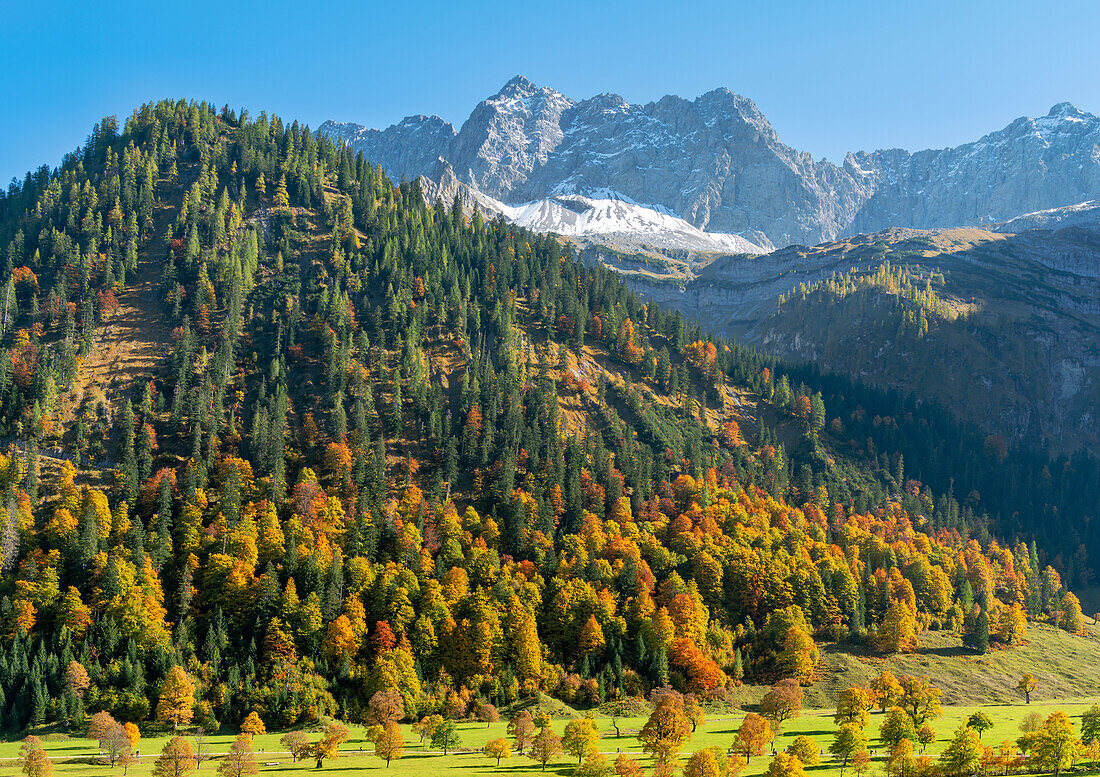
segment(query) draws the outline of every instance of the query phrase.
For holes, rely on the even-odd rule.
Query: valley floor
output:
[[[407,744],[404,757],[392,763],[385,773],[399,777],[407,775],[541,775],[537,762],[515,753],[498,766],[479,752],[488,740],[506,736],[506,721],[488,725],[476,722],[460,723],[461,752],[445,756],[421,744],[409,726],[403,726]],[[1007,704],[945,706],[943,716],[933,721],[939,739],[926,751],[935,757],[947,744],[953,731],[978,709],[984,709],[995,725],[983,734],[983,742],[994,746],[1020,736],[1019,722],[1032,711],[1045,717],[1058,709],[1067,712],[1079,733],[1081,713],[1099,700],[1100,696],[1051,701]],[[351,740],[341,748],[341,758],[326,761],[322,769],[316,769],[312,761],[294,763],[279,743],[279,732],[254,738],[261,774],[354,774],[386,770],[386,763],[373,755],[373,745],[365,739],[365,727],[351,726]],[[787,722],[774,745],[781,751],[799,734],[812,737],[823,750],[822,765],[806,768],[812,777],[841,777],[840,763],[826,753],[834,732],[833,709],[815,709]],[[121,768],[87,764],[87,759],[97,753],[94,743],[79,739],[46,742],[46,750],[56,759],[54,773],[60,777],[70,775],[121,774]],[[599,748],[612,762],[619,751],[633,755],[649,773],[653,762],[641,753],[635,734],[645,721],[644,717],[617,717],[621,735],[616,738],[610,717],[599,715],[596,720],[601,732]],[[686,748],[681,764],[691,752],[711,746],[729,747],[744,713],[715,714],[700,725]],[[166,739],[142,739],[138,746],[142,763],[130,768],[127,775],[150,776],[153,763]],[[883,714],[875,711],[867,728],[873,757],[870,775],[883,774],[885,750],[876,738]],[[0,744],[0,777],[15,777],[21,774],[17,761],[18,742]],[[576,761],[563,755],[547,765],[546,774],[572,775]],[[770,754],[752,758],[742,777],[762,775],[771,760]],[[210,738],[210,752],[225,753],[235,737],[224,734]],[[218,760],[204,761],[195,774],[216,774]],[[554,729],[561,734],[568,719],[554,719]]]
[[[866,683],[882,671],[926,675],[944,691],[944,715],[932,721],[938,740],[926,751],[935,757],[947,744],[953,731],[978,709],[984,710],[995,725],[982,736],[987,746],[1017,739],[1022,719],[1033,712],[1045,717],[1058,709],[1068,713],[1079,735],[1081,714],[1100,699],[1100,627],[1091,624],[1084,639],[1041,624],[1031,624],[1028,645],[980,656],[969,655],[960,648],[957,635],[930,631],[922,636],[918,652],[883,658],[846,645],[824,645],[817,683],[804,691],[806,708],[800,717],[787,721],[774,745],[781,751],[799,734],[812,737],[823,751],[822,764],[806,770],[811,777],[841,777],[840,764],[826,754],[836,729],[832,718],[836,695],[848,686]],[[458,727],[461,739],[460,752],[445,756],[420,742],[410,725],[402,726],[407,743],[404,758],[391,764],[386,775],[533,775],[543,773],[535,761],[515,753],[498,766],[479,752],[488,740],[507,736],[505,719],[497,723],[461,722]],[[282,731],[256,737],[254,744],[261,773],[354,774],[386,770],[386,763],[374,756],[363,725],[352,725],[350,740],[341,749],[341,757],[316,770],[312,761],[294,763],[279,741]],[[713,746],[730,747],[745,711],[753,711],[767,687],[744,684],[736,692],[743,710],[724,711],[711,709],[683,752],[682,762],[695,750]],[[612,760],[621,752],[634,755],[649,772],[653,762],[641,753],[636,735],[646,716],[613,717],[607,712],[596,712],[600,750]],[[94,742],[46,735],[45,748],[55,760],[55,776],[121,773],[121,769],[87,763],[97,753]],[[127,775],[150,776],[153,763],[167,738],[143,738],[138,745],[142,763],[130,768]],[[884,713],[874,712],[867,730],[874,758],[870,775],[883,775],[885,750],[877,736]],[[0,744],[0,777],[21,775],[17,760],[18,740]],[[544,696],[556,731],[561,734],[570,717],[584,715]],[[1033,672],[1039,683],[1030,705],[1024,703],[1014,686],[1022,672]],[[571,775],[577,763],[563,755],[547,765],[546,774]],[[742,777],[762,775],[771,760],[770,754],[752,758]],[[216,754],[225,753],[234,739],[233,733],[210,737],[208,750]],[[216,774],[218,760],[203,762],[196,774]]]

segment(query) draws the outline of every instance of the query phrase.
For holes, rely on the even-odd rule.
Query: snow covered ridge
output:
[[[527,216],[558,228],[603,229],[616,222],[647,236],[657,234],[662,213],[684,221],[713,241],[726,242],[719,235],[743,235],[760,245],[812,244],[893,227],[936,228],[1000,223],[1020,215],[1100,198],[1100,118],[1061,102],[1042,118],[1021,118],[971,143],[952,148],[914,152],[894,149],[849,154],[839,165],[786,146],[752,100],[719,88],[692,100],[670,95],[642,106],[610,93],[579,101],[517,75],[496,94],[479,103],[459,129],[436,116],[413,116],[381,131],[350,123],[325,122],[318,132],[346,141],[397,180],[424,176],[440,184],[439,160],[444,160],[470,192],[518,209],[542,201],[546,216]],[[593,214],[578,221],[557,209],[576,210],[560,198],[566,195],[642,206],[657,216],[629,215],[622,205],[591,207]],[[684,228],[665,224],[676,236]]]
[[[601,190],[595,198],[572,194],[560,194],[515,205],[509,205],[459,181],[450,165],[439,159],[431,176],[422,176],[419,180],[426,201],[434,204],[438,199],[449,205],[456,197],[468,212],[479,211],[487,218],[500,217],[532,231],[557,234],[570,238],[611,245],[622,250],[682,251],[730,254],[763,254],[775,249],[761,232],[748,237],[734,234],[705,232],[660,206],[650,206],[634,202],[613,191]]]
[[[448,205],[457,196],[467,211],[479,210],[486,218],[500,217],[532,231],[557,234],[571,238],[610,243],[626,248],[722,253],[764,254],[775,248],[761,235],[756,242],[740,235],[706,232],[660,207],[649,207],[617,197],[615,192],[601,192],[602,197],[593,198],[576,195],[560,195],[516,205],[509,205],[472,189],[458,181],[448,166],[443,166],[436,180],[424,176],[419,180],[426,199],[430,204],[441,198]]]
[[[706,232],[668,212],[616,199],[595,199],[577,195],[563,195],[514,206],[500,204],[500,212],[511,222],[534,231],[551,233],[580,238],[620,238],[662,249],[710,252],[763,254],[773,249],[771,245],[761,246],[739,235]]]
[[[1100,200],[1091,200],[1059,208],[1048,209],[1020,215],[996,227],[996,232],[1015,233],[1036,229],[1055,229],[1075,226],[1096,228],[1100,226]]]

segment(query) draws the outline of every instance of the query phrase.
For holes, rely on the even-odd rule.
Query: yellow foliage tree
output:
[[[249,741],[256,735],[261,735],[266,733],[266,726],[256,711],[251,711],[242,723],[240,727],[241,732],[248,737]]]
[[[172,724],[174,730],[178,730],[180,723],[190,723],[193,714],[195,683],[181,666],[175,666],[169,672],[162,684],[156,710],[156,716],[158,721]]]
[[[895,600],[887,611],[879,628],[876,640],[876,645],[880,651],[887,653],[907,652],[917,648],[917,625],[915,613],[904,600]]]
[[[499,766],[500,760],[510,758],[511,754],[511,748],[509,740],[503,737],[497,739],[491,740],[483,747],[482,751],[485,756],[496,760],[496,765]]]
[[[787,629],[784,639],[784,646],[779,658],[780,663],[788,675],[804,685],[809,685],[812,681],[812,677],[820,655],[812,638],[803,630],[796,626],[792,626]]]

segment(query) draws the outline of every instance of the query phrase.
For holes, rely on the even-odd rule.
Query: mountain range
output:
[[[580,102],[518,75],[492,96],[478,104],[459,129],[437,116],[412,116],[382,131],[351,123],[324,122],[318,131],[349,144],[396,179],[422,178],[454,194],[460,188],[484,210],[515,218],[508,209],[520,206],[521,217],[542,209],[544,215],[532,227],[569,235],[574,213],[589,206],[562,197],[621,202],[632,207],[635,221],[645,212],[646,230],[637,236],[641,244],[652,244],[660,231],[651,222],[674,218],[695,230],[739,237],[716,239],[750,253],[796,244],[813,244],[894,227],[935,228],[1002,223],[1021,214],[1073,205],[1100,195],[1100,118],[1061,102],[1042,118],[1019,118],[1004,128],[956,148],[910,152],[899,149],[849,153],[840,166],[785,145],[753,101],[722,88],[690,100],[671,95],[641,106],[607,93]],[[603,233],[635,234],[629,217],[612,231],[605,220]],[[694,239],[687,248],[720,251],[705,239]]]

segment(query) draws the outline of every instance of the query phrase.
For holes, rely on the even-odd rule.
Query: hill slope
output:
[[[1094,492],[1074,486],[1083,472],[1065,466],[1045,491],[1046,513],[1015,497],[1029,486],[1034,462],[992,452],[947,418],[837,379],[791,368],[723,340],[633,295],[614,271],[577,262],[558,240],[426,202],[416,182],[395,187],[378,168],[298,125],[168,100],[138,109],[122,127],[107,119],[59,169],[35,172],[0,198],[0,239],[6,264],[0,320],[0,426],[22,442],[0,460],[0,487],[8,500],[0,540],[0,712],[7,727],[71,722],[99,708],[129,720],[235,725],[253,709],[271,725],[292,725],[332,714],[363,721],[373,694],[396,691],[409,718],[440,711],[456,716],[544,691],[589,704],[662,685],[721,696],[740,678],[812,677],[816,640],[848,639],[890,653],[910,647],[916,629],[962,630],[974,647],[1020,645],[1030,619],[1083,630],[1079,607],[1052,562],[1075,584],[1088,578],[1094,528],[1080,519]],[[161,307],[163,325],[133,338],[171,348],[140,379],[106,383],[102,400],[72,421],[59,400],[105,363],[96,338],[127,330],[111,323],[119,298],[125,311]],[[99,472],[39,468],[34,446],[58,445]],[[167,687],[181,691],[181,704],[156,704]]]

